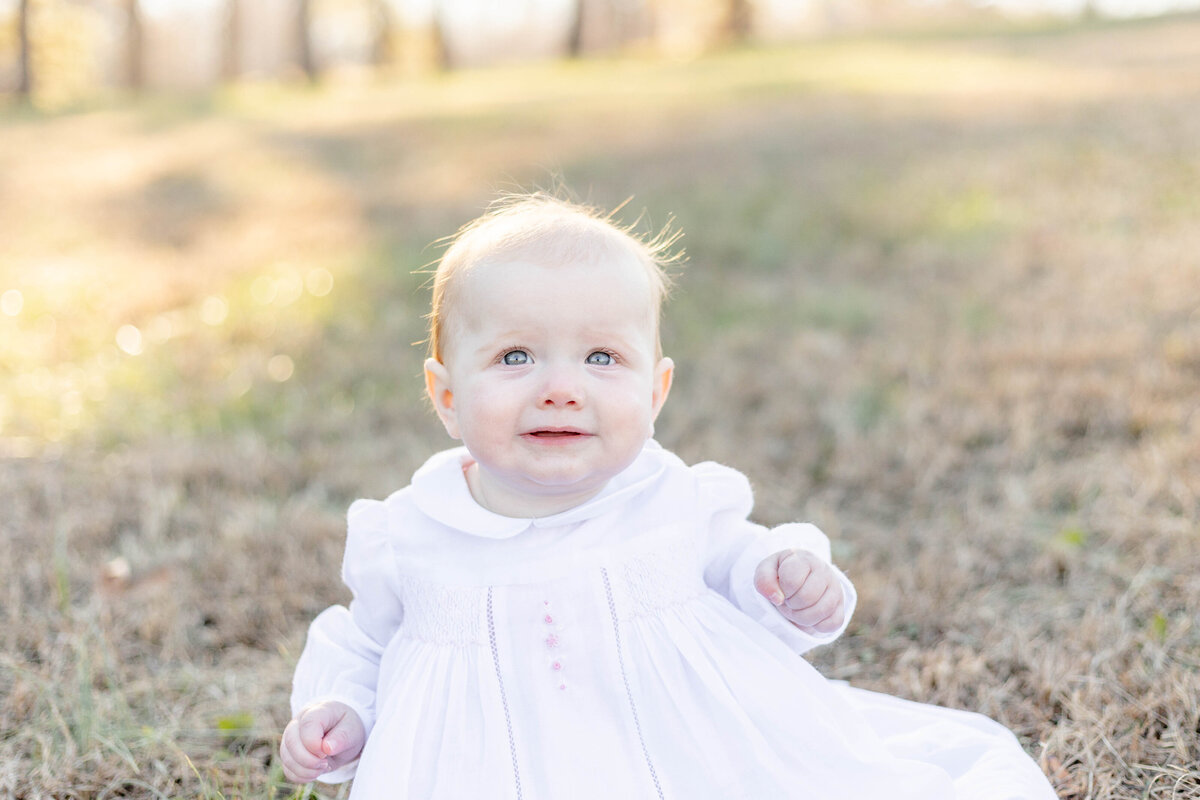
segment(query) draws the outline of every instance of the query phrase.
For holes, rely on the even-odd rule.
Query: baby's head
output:
[[[666,230],[651,239],[642,238],[594,208],[563,201],[551,195],[540,193],[506,196],[492,205],[488,212],[461,228],[440,260],[434,276],[428,338],[429,356],[443,362],[445,341],[452,336],[455,323],[455,303],[465,276],[475,269],[489,263],[528,261],[546,266],[631,261],[644,269],[649,287],[656,352],[660,354],[659,327],[661,309],[670,285],[667,267],[678,260],[678,253],[672,251],[679,236]]]
[[[442,259],[435,276],[430,331],[430,356],[424,365],[428,394],[449,435],[462,440],[473,460],[466,474],[474,498],[491,511],[515,517],[544,516],[587,500],[635,459],[653,430],[653,422],[670,388],[673,364],[661,355],[658,331],[660,309],[667,285],[662,252],[672,243],[668,236],[647,243],[592,211],[541,194],[506,201],[462,230]]]

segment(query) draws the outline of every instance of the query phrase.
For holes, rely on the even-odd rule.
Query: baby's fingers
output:
[[[293,783],[308,783],[328,771],[330,765],[321,753],[319,739],[315,753],[302,742],[301,723],[293,719],[286,727],[282,739],[280,750],[280,758],[286,778]]]
[[[342,766],[356,759],[363,747],[365,738],[365,729],[358,715],[349,709],[345,709],[345,713],[338,720],[334,727],[326,732],[320,748],[329,758],[330,765],[335,768]]]
[[[763,560],[756,569],[754,580],[756,590],[774,604],[785,617],[794,624],[811,633],[823,634],[837,631],[845,619],[845,604],[844,595],[829,566],[813,554],[803,550],[789,550],[777,553]]]
[[[776,606],[782,605],[786,599],[788,593],[781,584],[779,569],[781,562],[790,555],[792,551],[781,551],[762,560],[756,568],[754,575],[754,584],[756,591]]]
[[[817,602],[801,610],[793,612],[789,615],[793,622],[813,632],[820,634],[831,633],[838,630],[841,626],[845,616],[845,603],[842,591],[839,586],[830,586]]]
[[[781,590],[785,598],[785,604],[789,609],[798,610],[808,609],[819,602],[832,582],[827,574],[827,567],[812,554],[802,551],[790,551],[779,561],[778,578]]]

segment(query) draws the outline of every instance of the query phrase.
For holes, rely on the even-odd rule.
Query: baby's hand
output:
[[[365,741],[365,732],[363,724],[356,712],[343,703],[333,701],[307,706],[286,727],[281,741],[280,754],[285,776],[293,783],[307,783],[328,772],[350,763],[359,756]]]
[[[802,630],[811,634],[827,634],[838,630],[844,621],[845,605],[842,587],[832,568],[814,554],[801,549],[781,551],[763,560],[756,569],[754,579],[755,589],[774,604],[783,616]]]

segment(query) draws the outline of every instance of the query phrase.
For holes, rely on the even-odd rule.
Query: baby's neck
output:
[[[472,497],[481,507],[501,516],[528,519],[548,517],[564,512],[583,504],[597,495],[603,488],[592,489],[576,494],[531,495],[524,493],[507,492],[495,483],[488,483],[481,479],[478,462],[471,461],[463,465],[463,472]]]

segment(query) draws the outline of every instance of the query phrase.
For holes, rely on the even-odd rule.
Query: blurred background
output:
[[[1200,797],[1200,52],[1200,1],[672,0],[0,0],[0,564],[0,797],[301,797],[275,763],[292,670],[313,615],[347,596],[338,579],[347,504],[399,489],[428,455],[451,444],[426,406],[420,377],[428,272],[445,239],[504,190],[546,188],[610,209],[648,235],[672,225],[688,254],[666,312],[663,344],[679,368],[656,435],[688,461],[722,460],[752,477],[762,523],[809,519],[826,530],[861,599],[848,635],[812,657],[826,675],[917,700],[982,711],[1011,726],[1066,800]]]
[[[781,41],[854,31],[973,24],[1007,20],[1136,18],[1200,8],[1199,0],[503,0],[53,0],[0,0],[0,91],[27,98],[42,109],[82,103],[112,89],[206,89],[230,82],[384,72],[391,74],[561,57],[574,57],[648,49],[674,56],[693,55],[715,45],[749,41]]]

